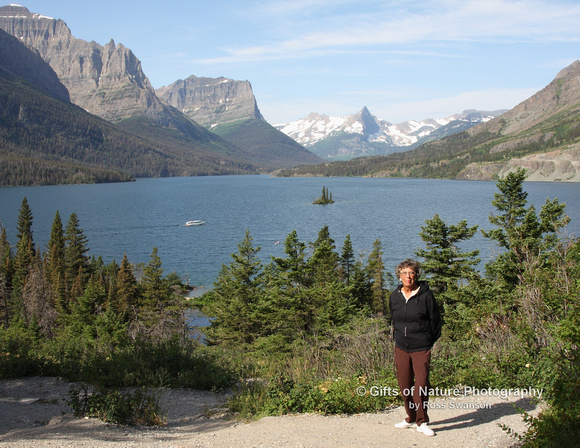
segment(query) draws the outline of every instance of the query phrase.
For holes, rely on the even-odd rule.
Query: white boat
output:
[[[199,226],[205,224],[205,221],[199,220],[190,220],[192,221],[187,221],[185,225],[188,226]]]

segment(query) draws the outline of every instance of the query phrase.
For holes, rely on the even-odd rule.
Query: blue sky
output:
[[[580,58],[580,0],[452,0],[435,1],[287,0],[222,0],[204,1],[192,0],[138,1],[15,0],[33,12],[64,20],[75,37],[104,45],[112,39],[133,50],[153,86],[157,88],[192,75],[250,81],[260,109],[268,122],[276,124],[303,118],[311,112],[339,116],[356,113],[365,105],[376,116],[392,123],[429,118],[442,118],[466,109],[510,109],[550,83],[560,70]]]

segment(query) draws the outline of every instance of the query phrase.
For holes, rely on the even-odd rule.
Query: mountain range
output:
[[[40,59],[49,65],[59,81],[61,93],[53,97],[61,101],[69,101],[84,110],[111,123],[117,128],[128,132],[162,154],[167,164],[148,164],[159,168],[157,172],[147,170],[150,176],[258,173],[305,163],[319,163],[320,159],[266,122],[260,115],[251,119],[241,116],[235,123],[231,122],[224,138],[207,129],[158,96],[141,68],[141,63],[131,50],[112,40],[104,46],[74,38],[65,22],[31,12],[23,6],[11,4],[0,8],[0,28],[18,39],[10,45],[26,47],[41,58],[34,59],[35,66],[27,66],[28,73],[43,73],[47,67],[40,68]],[[129,169],[125,163],[114,167],[132,176],[142,176],[144,170]],[[14,60],[14,48],[1,47],[5,60]],[[36,79],[33,83],[42,90],[42,80]],[[66,163],[75,163],[73,156]],[[135,167],[145,162],[135,161]]]
[[[158,96],[192,120],[209,129],[213,133],[246,150],[258,164],[272,169],[291,166],[301,163],[321,163],[320,159],[291,138],[266,122],[259,110],[250,81],[238,81],[225,78],[200,78],[193,75],[184,80],[180,80],[156,90]]]
[[[341,117],[334,117],[312,113],[303,119],[284,124],[274,126],[317,155],[328,160],[348,160],[356,157],[385,154],[410,150],[428,141],[440,139],[445,136],[463,131],[475,125],[492,119],[501,115],[506,110],[501,110],[489,112],[474,110],[468,110],[445,118],[407,121],[396,124],[392,124],[373,115],[365,106],[358,113]]]
[[[489,180],[504,176],[508,172],[521,168],[528,170],[528,180],[541,181],[580,181],[580,61],[577,60],[559,72],[549,85],[512,109],[497,117],[471,127],[467,130],[425,143],[413,150],[381,156],[363,157],[348,161],[326,163],[315,166],[302,166],[280,173],[285,176],[302,176],[306,175],[331,176],[413,177],[428,178],[447,178],[477,180]]]
[[[552,149],[564,142],[575,145],[577,98],[574,87],[579,69],[574,64],[561,72],[547,92],[526,102],[523,110],[483,112],[472,109],[449,117],[393,124],[377,118],[364,106],[359,113],[343,117],[332,117],[312,113],[303,120],[276,126],[269,125],[261,114],[249,81],[191,76],[155,90],[142,70],[140,61],[128,48],[111,40],[105,46],[75,38],[65,22],[31,12],[23,6],[11,4],[0,9],[0,185],[112,181],[125,180],[139,176],[177,176],[262,173],[304,165],[286,173],[357,175],[486,178],[500,175],[509,163],[524,163],[525,157],[534,152],[535,164],[547,167],[553,157]],[[575,175],[557,168],[543,168],[542,180],[575,179]],[[356,157],[355,165],[335,165],[321,162],[331,160],[348,160]],[[577,158],[572,151],[564,151],[571,167],[575,169]],[[532,123],[529,128],[521,129],[524,123]]]
[[[222,174],[226,171],[239,174],[255,173],[256,168],[225,155],[216,161],[215,152],[200,145],[195,155],[171,143],[151,140],[123,129],[84,110],[68,101],[68,93],[53,70],[36,52],[22,44],[14,37],[0,30],[0,186],[126,181],[136,176],[150,177],[159,176],[180,176]],[[216,148],[219,139],[216,135]]]

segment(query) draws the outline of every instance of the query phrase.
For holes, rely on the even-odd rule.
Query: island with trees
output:
[[[323,186],[321,196],[320,196],[313,201],[313,204],[322,204],[322,205],[335,203],[334,202],[332,195],[329,191],[325,186]]]

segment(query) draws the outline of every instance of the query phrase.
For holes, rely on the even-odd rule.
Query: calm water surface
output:
[[[418,247],[424,247],[419,235],[422,226],[437,213],[448,224],[457,224],[461,219],[486,230],[492,228],[488,220],[494,193],[498,191],[495,183],[445,180],[336,178],[272,178],[268,176],[224,176],[218,177],[140,179],[132,183],[62,186],[0,188],[0,224],[6,228],[11,245],[16,243],[16,223],[22,199],[26,196],[32,210],[34,239],[36,244],[45,249],[57,209],[65,226],[71,213],[77,213],[81,227],[88,238],[91,255],[102,256],[105,262],[120,262],[125,252],[132,263],[148,263],[153,247],[157,247],[166,273],[175,271],[193,285],[210,286],[217,276],[223,263],[228,263],[249,228],[255,246],[261,246],[260,257],[267,262],[271,256],[283,256],[285,238],[294,229],[302,242],[313,242],[319,231],[326,223],[339,251],[347,234],[351,236],[355,253],[368,255],[376,238],[382,242],[386,268],[391,272],[400,260],[412,256]],[[566,232],[578,235],[580,228],[580,184],[526,182],[523,187],[528,193],[528,200],[539,209],[546,199],[556,197],[567,204],[567,213],[573,219]],[[484,261],[494,254],[493,244],[478,235],[463,249],[480,248]],[[313,205],[311,201],[320,195],[323,185],[328,188],[336,202],[330,206]],[[203,219],[207,224],[197,227],[185,227],[185,221]]]

